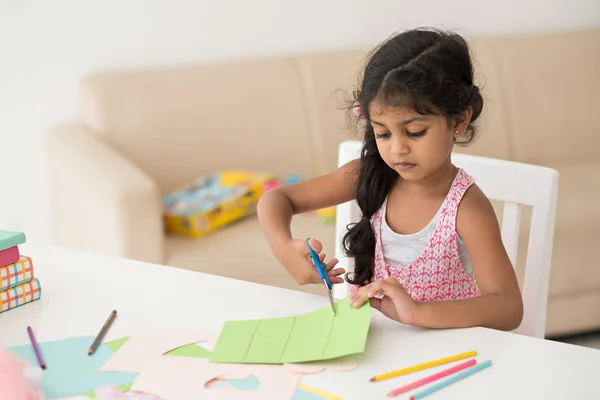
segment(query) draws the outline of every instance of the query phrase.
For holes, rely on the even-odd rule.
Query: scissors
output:
[[[321,279],[324,281],[327,292],[333,313],[335,315],[336,315],[335,311],[333,298],[332,293],[332,285],[326,270],[326,265],[320,262],[320,260],[318,256],[308,243],[309,239],[307,237],[306,241],[311,257]]]

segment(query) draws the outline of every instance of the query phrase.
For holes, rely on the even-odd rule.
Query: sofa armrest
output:
[[[155,182],[146,174],[81,124],[69,124],[55,127],[46,135],[48,171],[50,183],[52,242],[57,245],[154,263],[165,263],[165,238],[162,221],[162,209],[159,191]]]

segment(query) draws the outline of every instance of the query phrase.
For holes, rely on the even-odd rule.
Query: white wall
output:
[[[48,227],[43,169],[42,134],[49,125],[76,117],[76,86],[81,76],[91,70],[113,67],[183,63],[260,55],[330,49],[375,43],[397,30],[420,25],[432,25],[459,30],[468,35],[490,35],[523,32],[549,31],[574,27],[600,25],[600,0],[505,0],[501,1],[467,0],[301,0],[39,0],[0,0],[0,153],[2,157],[0,175],[0,229],[24,229],[30,241],[46,241]]]

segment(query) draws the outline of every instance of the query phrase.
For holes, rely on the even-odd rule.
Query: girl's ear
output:
[[[474,111],[470,105],[465,111],[454,118],[454,124],[453,131],[454,139],[458,139],[459,137],[463,136],[467,129],[471,120],[472,115]]]

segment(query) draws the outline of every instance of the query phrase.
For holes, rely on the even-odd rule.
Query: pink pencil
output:
[[[447,376],[476,364],[476,359],[472,359],[437,373],[391,391],[387,395],[390,397],[396,396],[429,383],[430,383]]]

